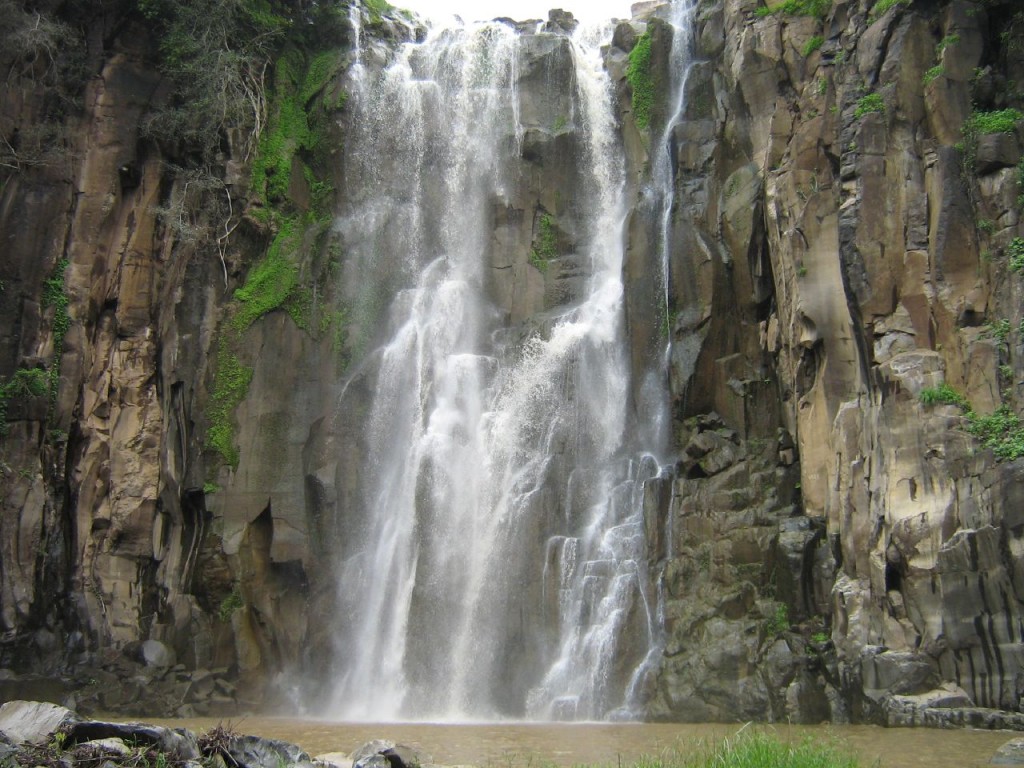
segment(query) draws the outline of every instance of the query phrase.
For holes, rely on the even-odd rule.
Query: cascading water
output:
[[[365,456],[350,482],[356,489],[338,504],[337,630],[331,708],[337,717],[361,720],[531,718],[597,719],[634,713],[640,675],[658,653],[657,594],[648,577],[643,484],[660,473],[657,461],[632,439],[622,280],[626,184],[611,85],[603,67],[598,34],[522,34],[507,24],[492,23],[432,32],[423,44],[406,44],[377,76],[360,66],[353,92],[356,131],[345,154],[346,189],[354,190],[336,227],[349,255],[348,284],[360,286],[352,301],[355,330],[366,343],[363,407],[343,401],[338,410],[359,411]],[[560,273],[574,275],[572,295],[527,321],[514,323],[495,295],[493,270],[501,269],[496,220],[521,221],[529,191],[521,168],[529,136],[560,134],[559,122],[571,125],[577,163],[568,180],[573,198],[559,215],[573,247],[558,259]],[[561,52],[571,60],[566,102],[568,114],[546,115],[519,87],[537,66],[538,50],[553,60]],[[554,227],[545,212],[540,229]]]

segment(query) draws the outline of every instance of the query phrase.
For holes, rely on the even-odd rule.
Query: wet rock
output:
[[[294,766],[296,768],[313,768],[313,762],[309,755],[296,746],[286,742],[245,735],[247,736],[231,736],[226,751],[229,758],[239,768],[278,768],[282,765]]]
[[[1009,741],[997,750],[990,762],[991,765],[1024,765],[1024,738],[1017,738]]]
[[[365,744],[353,752],[351,756],[353,768],[417,768],[423,764],[419,756],[411,747],[384,740],[375,740]]]
[[[548,20],[544,27],[544,31],[571,35],[580,24],[574,17],[572,13],[559,9],[553,9],[549,11]]]

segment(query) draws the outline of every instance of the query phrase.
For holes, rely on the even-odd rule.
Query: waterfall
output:
[[[658,653],[658,596],[648,574],[644,508],[645,484],[662,471],[632,426],[623,286],[625,171],[610,82],[600,52],[612,29],[585,30],[570,38],[554,33],[522,34],[508,24],[489,23],[431,31],[424,43],[403,45],[380,74],[361,67],[351,101],[356,115],[343,162],[349,196],[336,225],[348,257],[344,279],[352,288],[352,328],[365,359],[358,372],[366,403],[355,405],[342,398],[338,412],[358,413],[360,461],[351,478],[357,488],[338,504],[335,643],[329,711],[348,720],[536,718],[595,719],[636,715],[638,680]],[[572,199],[559,214],[572,243],[552,267],[572,276],[573,296],[522,322],[513,322],[494,291],[498,239],[496,221],[502,215],[514,224],[545,207],[527,197],[523,158],[538,134],[553,142],[562,122],[571,125],[577,161],[571,174]],[[571,63],[565,83],[568,114],[546,114],[519,87],[542,54],[556,62],[563,53]]]

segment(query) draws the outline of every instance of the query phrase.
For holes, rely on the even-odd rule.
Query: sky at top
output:
[[[630,18],[631,0],[557,0],[393,0],[392,4],[415,11],[422,16],[440,21],[450,20],[452,15],[457,15],[467,22],[491,19],[497,17],[509,17],[519,21],[534,18],[546,19],[549,8],[559,8],[572,12],[577,19],[586,22],[598,22],[614,18]]]

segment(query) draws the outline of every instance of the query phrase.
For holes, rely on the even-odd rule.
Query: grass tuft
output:
[[[859,763],[855,757],[831,744],[825,744],[807,739],[797,742],[789,742],[767,733],[742,733],[716,744],[702,747],[685,756],[671,756],[662,759],[648,758],[639,761],[634,768],[858,768]]]

